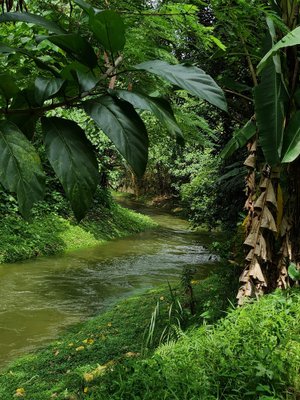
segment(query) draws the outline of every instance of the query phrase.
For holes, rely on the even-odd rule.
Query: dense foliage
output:
[[[15,210],[11,210],[7,213],[1,215],[0,236],[0,263],[15,262],[39,256],[47,256],[98,245],[108,240],[133,234],[154,227],[155,223],[148,217],[135,213],[118,205],[108,196],[106,191],[98,191],[94,199],[92,207],[86,217],[78,225],[70,213],[69,209],[67,213],[65,207],[63,217],[59,215],[61,210],[57,210],[59,202],[43,202],[37,205],[33,211],[34,216],[30,222],[23,219]]]
[[[254,304],[249,304],[243,308],[231,312],[216,327],[204,326],[185,335],[176,343],[170,343],[160,347],[150,359],[118,365],[98,380],[99,387],[95,388],[90,398],[99,399],[132,399],[139,398],[148,399],[163,398],[186,399],[240,399],[296,399],[299,392],[299,344],[296,339],[299,331],[299,293],[284,294],[278,292]]]
[[[156,87],[157,77],[174,86],[179,87],[223,110],[227,108],[223,92],[210,76],[195,66],[184,64],[174,64],[161,60],[149,60],[133,65],[137,57],[127,53],[125,30],[127,21],[117,12],[110,9],[101,10],[81,0],[76,0],[70,10],[81,16],[83,23],[73,27],[74,18],[63,18],[59,21],[26,12],[8,12],[1,15],[0,22],[26,22],[34,25],[12,32],[9,24],[6,31],[11,32],[1,44],[2,65],[7,71],[11,65],[15,76],[4,73],[1,82],[1,112],[2,116],[0,144],[3,164],[0,180],[6,190],[16,193],[20,212],[27,217],[33,204],[40,200],[44,194],[45,176],[39,158],[31,142],[35,137],[37,123],[42,123],[42,138],[48,160],[65,191],[77,219],[82,219],[91,203],[99,178],[96,153],[85,133],[73,120],[51,115],[51,111],[65,107],[83,110],[111,140],[139,177],[144,173],[148,156],[148,136],[144,123],[136,109],[152,112],[171,134],[179,137],[181,133],[169,104],[162,96],[164,89],[151,96],[134,83],[142,73],[150,74],[147,90]],[[28,70],[31,66],[32,70],[28,78]],[[128,83],[128,69],[131,79]],[[176,13],[184,12],[184,8]]]

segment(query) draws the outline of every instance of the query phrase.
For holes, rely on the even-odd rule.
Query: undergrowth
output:
[[[116,204],[111,201],[107,204],[103,204],[96,200],[94,206],[85,219],[79,225],[70,215],[69,218],[60,216],[53,212],[46,212],[43,210],[35,213],[31,221],[26,221],[20,217],[17,213],[10,215],[2,215],[0,225],[0,263],[9,262],[14,262],[31,258],[36,256],[57,254],[81,248],[94,246],[110,239],[126,236],[155,226],[151,219],[145,216],[135,213]]]
[[[123,376],[127,364],[131,369],[137,360],[146,359],[151,356],[160,342],[160,338],[163,331],[170,322],[169,313],[174,297],[181,302],[185,314],[189,322],[184,328],[190,325],[201,324],[201,316],[198,320],[193,318],[185,307],[186,295],[178,288],[174,288],[171,296],[170,289],[166,286],[159,289],[149,291],[145,294],[124,300],[109,311],[88,321],[81,325],[73,328],[70,332],[64,335],[57,341],[46,348],[16,361],[0,375],[0,400],[13,400],[18,393],[25,398],[32,400],[65,399],[73,400],[84,399],[98,395],[98,386],[103,378],[106,386],[107,382],[105,373],[115,373],[122,364],[121,373],[122,379],[126,379],[126,372]],[[147,343],[151,314],[159,301],[160,309],[159,317],[155,322],[155,333],[151,345]],[[202,282],[193,281],[194,295],[196,300],[201,298],[201,294],[206,283],[210,285],[215,279],[213,275]],[[217,308],[220,304],[217,296],[213,295],[209,306]],[[177,329],[177,333],[174,337],[180,337],[183,329]],[[202,304],[200,308],[200,299],[199,308],[198,316],[206,306]],[[220,296],[225,298],[224,292],[220,292]],[[225,308],[229,305],[223,299]],[[119,379],[115,375],[112,379]],[[214,306],[214,299],[217,300]]]
[[[216,399],[233,400],[254,399],[267,400],[300,399],[300,343],[299,339],[300,327],[300,294],[298,290],[291,292],[277,292],[247,305],[242,308],[233,310],[215,326],[205,325],[182,334],[178,342],[170,342],[158,348],[154,355],[143,360],[118,364],[107,373],[97,379],[87,399],[91,400],[118,399],[126,400],[141,399],[147,400],[162,399],[211,400]]]
[[[84,400],[155,400],[159,399],[182,400],[297,400],[300,396],[300,289],[285,292],[279,291],[247,304],[238,310],[230,305],[233,294],[232,271],[226,272],[222,269],[200,282],[192,281],[196,307],[194,316],[190,315],[185,307],[186,295],[173,287],[172,292],[166,287],[121,302],[110,311],[89,321],[67,334],[47,348],[17,361],[0,375],[0,400],[11,400],[17,396],[35,400]],[[175,335],[159,345],[162,332],[170,322],[170,309],[175,300],[179,300],[189,322],[183,330],[176,322],[181,313],[173,313],[173,324]],[[155,334],[150,347],[146,345],[151,313],[156,308],[159,303],[159,315],[155,322]]]

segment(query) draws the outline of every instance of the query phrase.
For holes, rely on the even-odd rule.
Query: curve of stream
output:
[[[18,356],[34,349],[54,339],[67,327],[97,313],[101,312],[121,298],[168,281],[176,280],[185,266],[194,266],[197,270],[197,277],[204,278],[213,266],[215,259],[204,247],[211,241],[210,235],[203,233],[194,233],[188,229],[188,222],[157,210],[148,208],[141,210],[152,217],[160,226],[156,229],[125,238],[111,241],[103,245],[70,253],[62,256],[45,257],[14,264],[0,265],[0,368]]]

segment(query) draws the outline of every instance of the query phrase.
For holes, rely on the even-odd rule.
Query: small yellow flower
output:
[[[24,397],[25,395],[25,389],[23,388],[17,388],[16,391],[15,396],[18,397]]]
[[[86,382],[90,382],[93,381],[94,377],[95,376],[91,373],[85,373],[84,372],[83,377]]]
[[[89,338],[82,341],[82,342],[86,344],[90,344],[90,345],[94,343],[94,339]]]
[[[194,285],[199,283],[199,280],[191,280],[191,284],[193,284]]]
[[[160,299],[162,302],[164,300],[164,296],[161,296]]]
[[[85,387],[83,391],[85,394],[88,393],[88,387]]]
[[[106,325],[109,327],[113,326],[112,325],[112,323],[110,322]]]
[[[108,366],[109,365],[98,365],[96,369],[93,371],[94,375],[94,376],[98,377],[104,374],[105,373]]]
[[[125,357],[130,357],[128,358],[132,357],[136,357],[140,355],[140,353],[131,352],[127,352],[126,354],[125,352]]]
[[[85,349],[85,347],[84,346],[80,346],[75,349],[77,351],[81,351]]]
[[[72,342],[67,345],[70,347],[74,346],[74,343]]]

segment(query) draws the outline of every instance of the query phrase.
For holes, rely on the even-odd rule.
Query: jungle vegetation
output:
[[[1,117],[1,186],[16,197],[20,213],[28,218],[33,205],[44,197],[47,168],[59,181],[77,219],[81,220],[90,206],[100,177],[104,186],[108,184],[108,174],[115,164],[128,175],[135,174],[133,181],[137,186],[145,171],[149,155],[149,166],[144,179],[156,192],[175,193],[190,212],[195,225],[209,219],[212,226],[219,222],[235,225],[240,217],[236,210],[242,211],[242,176],[246,173],[246,216],[244,220],[246,257],[239,298],[257,296],[276,287],[286,288],[289,284],[288,268],[299,269],[299,180],[298,165],[300,125],[299,114],[299,63],[297,49],[300,38],[298,23],[299,1],[226,1],[164,2],[87,3],[82,0],[42,5],[37,1],[4,2],[1,17]],[[221,161],[218,155],[231,158],[232,163]],[[115,147],[108,145],[101,131],[111,140]],[[124,168],[120,154],[130,166]]]
[[[78,348],[84,343],[87,351],[81,353],[68,347],[68,339],[61,345],[57,374],[52,348],[37,356],[18,364],[3,376],[3,390],[6,396],[25,396],[25,388],[18,386],[34,364],[37,371],[47,371],[53,367],[53,388],[47,388],[48,378],[36,383],[33,394],[63,398],[119,399],[156,398],[155,390],[161,398],[188,399],[299,399],[299,295],[297,288],[300,277],[300,169],[299,0],[152,0],[92,1],[77,0],[50,2],[35,0],[2,1],[0,55],[0,152],[1,216],[21,215],[29,221],[52,210],[59,215],[74,215],[78,221],[83,219],[101,190],[104,199],[109,188],[133,191],[137,196],[154,197],[158,202],[169,200],[188,217],[193,225],[229,230],[232,238],[216,246],[229,261],[230,275],[223,270],[204,284],[195,331],[186,333],[176,326],[174,337],[157,350],[151,349],[145,358],[135,360],[139,348],[133,346],[134,359],[123,358],[124,348],[134,341],[120,322],[120,332],[124,337],[117,346],[110,337],[117,361],[105,352],[98,367],[93,343],[103,352],[101,341],[111,327],[112,313],[104,317],[105,332],[98,333],[98,322],[90,322],[78,336]],[[239,275],[239,289],[234,285],[240,307],[221,320],[214,318],[214,305],[229,286]],[[68,356],[74,361],[74,369],[61,380],[60,370],[69,371]],[[162,318],[170,322],[170,299]],[[141,323],[136,329],[141,345],[144,330]],[[250,301],[278,289],[283,289],[254,302]],[[66,393],[66,385],[72,386],[72,392]]]

